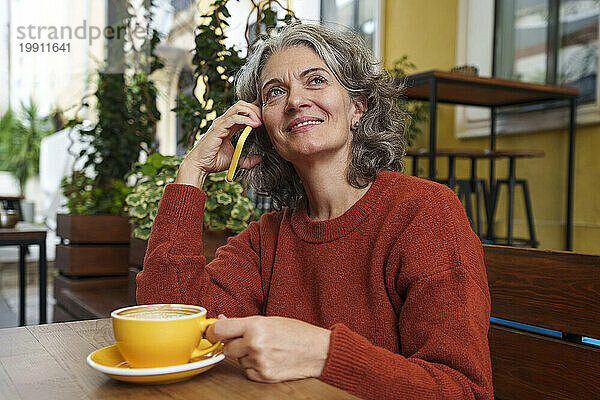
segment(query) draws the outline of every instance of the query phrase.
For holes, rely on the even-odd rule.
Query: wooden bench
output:
[[[497,321],[491,322],[489,334],[495,397],[502,400],[521,399],[600,399],[600,347],[582,343],[582,337],[600,338],[600,256],[563,252],[484,245],[484,254],[492,302],[492,317],[540,327],[560,332],[560,336],[537,332]]]
[[[106,277],[73,279],[57,274],[54,278],[54,297],[56,301],[54,305],[53,322],[61,322],[109,317],[111,312],[115,309],[134,304],[129,300],[128,277]]]

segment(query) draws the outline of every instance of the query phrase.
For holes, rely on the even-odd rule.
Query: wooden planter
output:
[[[79,294],[79,297],[84,297],[85,294],[94,293],[102,293],[105,299],[108,292],[123,291],[127,286],[127,277],[105,277],[77,278],[72,279],[61,274],[56,274],[53,279],[54,297],[56,301],[54,305],[53,322],[63,322],[89,318],[95,318],[89,316],[89,314],[82,314],[81,310],[87,307],[83,304],[74,304],[74,294]],[[112,297],[110,301],[117,302],[116,306],[123,306],[134,303],[129,303],[122,297]],[[116,308],[114,303],[110,303],[104,308],[109,309],[112,307]],[[98,304],[92,304],[92,308],[97,308]]]
[[[128,261],[129,253],[129,245],[82,245],[72,244],[68,245],[60,244],[56,246],[56,265],[62,274],[70,276],[95,276],[118,275],[126,275],[130,266]]]
[[[58,245],[56,251],[56,266],[62,274],[69,276],[90,276],[127,275],[129,266],[128,260],[129,256],[129,217],[125,216],[101,215],[85,215],[57,214],[57,235],[61,237],[63,243]]]
[[[136,238],[130,237],[129,256],[129,264],[136,267],[141,267],[143,264],[143,262],[147,248],[148,240],[144,240]]]
[[[103,243],[116,244],[129,244],[130,231],[129,216],[101,215],[87,215],[57,214],[57,236],[60,236],[63,240],[67,240],[71,243],[90,243],[99,244]]]

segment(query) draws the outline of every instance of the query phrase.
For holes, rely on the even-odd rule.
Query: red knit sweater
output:
[[[340,217],[325,221],[311,221],[304,208],[270,213],[263,216],[217,251],[215,260],[207,265],[201,253],[202,219],[206,195],[194,186],[167,184],[153,226],[143,270],[137,277],[137,298],[139,303],[190,303],[205,306],[213,317],[221,312],[229,317],[260,315],[290,317],[332,330],[327,361],[320,379],[360,397],[378,399],[490,399],[493,395],[487,334],[490,314],[490,301],[481,245],[470,226],[460,202],[451,190],[441,185],[398,173],[382,172],[365,195]]]

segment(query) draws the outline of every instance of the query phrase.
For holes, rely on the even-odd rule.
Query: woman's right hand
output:
[[[189,184],[202,188],[204,180],[209,173],[219,172],[227,169],[232,159],[234,148],[229,139],[233,134],[246,126],[257,127],[262,125],[260,108],[255,104],[242,101],[238,101],[223,114],[214,120],[208,130],[187,155],[180,166],[175,183]],[[248,169],[253,167],[261,161],[260,156],[252,156],[248,157],[241,157],[239,161],[239,167]]]

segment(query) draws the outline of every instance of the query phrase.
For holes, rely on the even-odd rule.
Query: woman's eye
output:
[[[267,100],[267,101],[272,98],[280,95],[283,94],[283,90],[277,87],[276,87],[269,89],[265,94],[265,100]]]
[[[325,78],[324,78],[320,76],[314,76],[316,77],[311,78],[309,82],[310,84],[314,85],[318,85],[322,84],[326,82]]]

